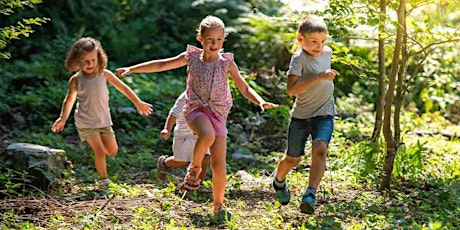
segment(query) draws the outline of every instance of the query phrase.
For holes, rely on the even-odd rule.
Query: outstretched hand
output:
[[[138,105],[136,105],[138,113],[141,115],[146,115],[146,116],[151,114],[153,112],[152,105],[148,103],[141,101],[142,102]]]
[[[259,105],[263,113],[266,110],[264,109],[268,109],[280,107],[278,106],[280,105],[269,102],[265,102],[265,101],[259,104]]]
[[[120,68],[116,69],[116,73],[119,77],[123,77],[129,75],[131,73],[131,69],[128,67],[122,67],[124,68]]]

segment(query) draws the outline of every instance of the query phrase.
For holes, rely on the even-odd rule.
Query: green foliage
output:
[[[203,17],[212,14],[220,17],[230,26],[233,19],[243,12],[249,10],[249,5],[242,0],[234,1],[205,1],[179,1],[128,1],[122,0],[110,1],[98,0],[90,2],[79,0],[77,1],[67,1],[45,2],[35,10],[40,14],[46,15],[54,22],[47,27],[37,31],[39,34],[34,41],[26,41],[22,46],[21,53],[43,53],[52,51],[40,45],[39,41],[55,41],[57,35],[72,40],[67,45],[65,52],[73,41],[83,36],[90,36],[100,40],[109,57],[110,62],[119,63],[115,66],[132,64],[147,60],[172,56],[184,51],[187,44],[197,45],[195,30]],[[99,23],[91,23],[95,21]]]
[[[362,99],[368,103],[373,103],[377,95],[377,83],[375,80],[377,75],[375,57],[375,51],[367,47],[354,46],[350,48],[344,46],[340,46],[335,44],[330,44],[331,48],[335,51],[332,57],[332,68],[338,71],[341,74],[334,79],[334,84],[336,89],[335,96],[348,96],[351,94],[356,96]]]
[[[281,71],[286,71],[292,54],[299,45],[295,39],[298,20],[302,17],[299,13],[284,12],[284,16],[274,17],[270,17],[263,14],[247,14],[238,20],[237,30],[242,33],[238,37],[246,42],[233,45],[236,50],[235,54],[239,63],[250,70],[256,72],[257,76],[263,76],[268,72],[274,72],[279,76]],[[352,45],[354,33],[353,29],[360,25],[355,15],[356,11],[351,5],[353,1],[340,1],[331,3],[331,6],[323,12],[312,12],[324,16],[329,28],[329,33],[332,38],[333,42],[327,44],[334,50],[332,69],[338,70],[342,75],[335,80],[338,95],[340,96],[348,94],[354,82],[359,82],[364,87],[368,88],[373,87],[372,82],[369,78],[375,78],[376,74],[373,54],[369,48],[361,46],[356,46]],[[370,102],[374,99],[374,91],[367,91],[371,95],[365,99]],[[301,12],[304,13],[313,13],[311,12]],[[376,16],[372,17],[375,21]]]
[[[270,173],[283,153],[272,153],[258,163],[248,161],[238,162],[232,159],[227,160],[232,169],[228,169],[226,198],[225,203],[235,218],[227,223],[227,228],[244,229],[312,229],[335,228],[413,228],[422,229],[436,226],[446,229],[457,229],[459,200],[458,179],[460,177],[459,156],[455,151],[460,145],[458,140],[446,140],[438,136],[417,137],[411,134],[405,143],[409,147],[397,155],[397,161],[401,161],[402,169],[394,169],[400,173],[395,173],[395,185],[390,194],[381,194],[374,191],[379,178],[377,168],[382,162],[384,144],[375,145],[364,140],[356,139],[355,132],[361,131],[361,136],[370,135],[363,122],[355,122],[367,120],[365,112],[361,112],[355,117],[336,121],[336,131],[330,144],[330,152],[328,158],[328,167],[318,191],[318,216],[299,215],[298,208],[300,196],[307,185],[309,169],[303,166],[311,161],[308,155],[297,168],[288,174],[287,180],[293,197],[290,205],[282,206],[274,201]],[[107,192],[97,196],[92,188],[93,180],[86,184],[74,181],[69,181],[72,187],[68,192],[52,198],[60,201],[63,206],[55,206],[52,215],[43,216],[38,213],[35,222],[22,221],[20,210],[14,209],[10,212],[4,212],[0,226],[19,229],[23,226],[40,226],[44,228],[75,228],[126,229],[131,228],[148,229],[154,226],[161,228],[187,229],[214,228],[212,224],[211,180],[206,181],[199,191],[189,191],[185,194],[179,187],[183,175],[168,177],[172,180],[167,184],[156,183],[153,178],[143,183],[135,182],[134,178],[142,172],[154,169],[155,157],[151,157],[148,148],[140,149],[134,154],[127,150],[121,150],[119,155],[109,160],[109,173],[115,183],[110,184]],[[253,179],[249,182],[233,174],[240,167],[247,167],[247,171]],[[95,169],[80,165],[77,170],[90,172]],[[436,119],[431,125],[443,126],[442,119]],[[68,213],[69,204],[76,204],[74,213]],[[43,198],[44,205],[51,199],[47,196]],[[144,132],[145,136],[150,136],[150,130]],[[424,170],[420,170],[420,159]],[[351,99],[348,103],[357,103]],[[36,197],[35,202],[42,198]],[[141,140],[136,145],[142,145]],[[410,118],[411,114],[405,114]]]
[[[249,13],[239,19],[236,28],[240,33],[239,35],[234,35],[245,42],[237,43],[233,46],[237,62],[253,71],[266,71],[272,68],[284,70],[287,70],[291,55],[292,42],[295,37],[296,27],[295,29],[296,22],[291,20],[279,17],[271,17],[261,14],[253,14]],[[232,39],[231,35],[229,39]]]
[[[406,178],[412,180],[420,179],[424,177],[425,167],[423,162],[423,157],[429,153],[427,148],[425,147],[426,143],[422,143],[418,140],[414,145],[407,148],[406,149],[405,145],[400,146],[399,151],[397,152],[394,166],[393,170],[393,174],[397,177],[402,178]]]
[[[345,145],[338,147],[341,148],[334,152],[339,159],[348,159],[344,161],[336,161],[336,163],[333,167],[333,169],[338,168],[345,168],[353,173],[352,175],[356,181],[376,186],[378,181],[378,176],[379,171],[377,169],[383,162],[383,152],[384,146],[382,142],[377,144],[365,142],[364,141],[358,142],[345,141]],[[344,141],[341,137],[339,140]]]
[[[335,101],[336,105],[336,110],[339,115],[344,119],[353,118],[352,121],[357,122],[364,125],[364,127],[355,127],[355,129],[358,129],[360,133],[365,133],[371,129],[370,125],[373,121],[373,115],[372,113],[373,109],[373,105],[363,100],[361,94],[354,92],[353,94],[349,94],[346,96],[336,97]],[[358,87],[355,82],[353,89],[358,89],[364,92],[362,88]]]
[[[267,101],[274,103],[280,104],[279,108],[265,110],[262,114],[260,107],[251,102],[240,93],[233,81],[230,82],[230,86],[233,99],[233,106],[229,116],[229,124],[233,123],[238,124],[243,124],[245,130],[250,132],[249,140],[245,144],[251,151],[265,154],[275,150],[279,150],[285,143],[285,134],[290,114],[290,106],[285,104],[285,102],[291,103],[291,102],[286,93],[280,94],[279,84],[271,84],[261,80],[259,84],[249,76],[246,76],[246,80],[251,87],[261,96]],[[234,134],[230,134],[229,142],[237,142],[239,132]],[[232,149],[233,145],[229,148]]]
[[[28,221],[22,221],[18,220],[16,215],[14,213],[10,212],[7,212],[2,215],[1,223],[0,221],[0,227],[3,229],[25,229],[36,230],[40,230],[43,229],[37,226],[36,226]]]
[[[460,91],[460,87],[459,83],[460,79],[460,64],[454,60],[459,54],[458,50],[450,46],[443,49],[436,49],[433,54],[426,60],[426,64],[420,78],[414,80],[415,88],[407,95],[409,96],[408,101],[414,100],[418,109],[419,108],[421,112],[430,113],[437,111],[447,114],[454,122],[458,122],[460,118],[456,115],[460,109],[459,99]]]
[[[250,4],[252,8],[254,13],[260,12],[260,13],[271,16],[274,16],[279,14],[279,9],[284,5],[282,1],[278,0],[247,0],[246,2]]]
[[[10,169],[5,169],[7,170],[2,170],[2,172],[0,172],[0,181],[3,181],[0,185],[0,198],[9,197],[9,196],[14,197],[19,197],[23,196],[28,193],[25,189],[26,184],[30,183],[31,182],[31,178],[30,177],[26,171],[21,172]]]
[[[36,30],[31,39],[16,41],[8,49],[15,54],[10,63],[0,59],[0,116],[2,132],[11,128],[14,132],[6,133],[8,142],[31,142],[66,150],[68,159],[76,166],[64,192],[49,195],[39,194],[34,199],[44,198],[43,206],[52,202],[52,214],[26,207],[30,202],[21,203],[21,208],[13,207],[1,213],[0,228],[23,229],[92,229],[190,229],[215,228],[211,223],[212,203],[212,180],[205,180],[200,190],[185,193],[179,188],[184,174],[171,172],[169,184],[160,184],[154,179],[157,155],[171,154],[171,142],[159,139],[159,131],[174,100],[185,88],[185,68],[163,73],[131,75],[122,79],[144,100],[153,104],[154,114],[148,117],[137,115],[131,102],[113,88],[109,88],[114,129],[120,149],[118,155],[107,159],[109,175],[113,182],[106,193],[95,189],[94,183],[98,178],[94,168],[93,154],[86,143],[80,144],[71,117],[63,133],[50,133],[50,126],[59,113],[70,73],[64,69],[62,63],[69,45],[80,36],[92,36],[101,40],[109,56],[109,69],[155,58],[171,56],[183,51],[186,44],[195,44],[195,29],[202,17],[211,13],[223,18],[230,31],[224,50],[234,53],[248,84],[267,100],[280,104],[280,108],[260,113],[258,108],[241,95],[232,82],[231,87],[234,103],[229,119],[229,130],[235,129],[238,133],[229,133],[228,144],[226,205],[236,218],[226,224],[229,229],[390,229],[458,228],[460,164],[458,150],[460,146],[458,138],[447,139],[438,134],[417,136],[410,132],[415,129],[459,132],[459,128],[443,118],[445,114],[458,115],[457,52],[454,46],[444,46],[434,50],[412,88],[406,103],[417,104],[409,111],[402,112],[404,144],[396,156],[394,188],[389,195],[375,192],[385,149],[384,143],[368,143],[373,122],[372,103],[375,96],[376,54],[374,41],[356,39],[362,35],[355,30],[359,24],[377,26],[377,11],[372,2],[358,8],[351,0],[333,2],[325,12],[318,12],[326,17],[332,41],[328,42],[335,52],[333,68],[339,70],[341,76],[335,79],[337,110],[341,116],[336,118],[334,136],[329,146],[328,167],[318,191],[318,216],[299,215],[298,210],[300,195],[308,184],[310,155],[287,176],[293,198],[291,204],[283,206],[274,201],[270,175],[284,152],[285,134],[292,98],[287,96],[285,69],[294,48],[295,26],[300,14],[277,11],[278,1],[162,1],[78,1],[48,1],[29,11],[22,11],[5,19],[6,24],[31,15],[49,17],[53,21]],[[0,190],[8,196],[23,196],[19,190],[24,185],[15,181],[26,176],[18,172],[0,173],[2,183]],[[237,150],[253,155],[256,160],[234,160],[230,155]],[[245,169],[255,180],[248,182],[234,175],[235,171]],[[249,134],[246,142],[237,142],[237,134]],[[410,75],[415,70],[411,66],[407,71]],[[17,121],[20,116],[24,117],[24,123]],[[255,9],[264,14],[250,13]]]
[[[13,25],[9,24],[0,24],[0,58],[7,59],[11,58],[11,54],[5,50],[12,39],[13,40],[19,39],[22,37],[29,37],[34,31],[32,26],[40,26],[51,19],[48,18],[33,17],[35,18],[23,18],[14,23]],[[24,1],[16,0],[11,0],[9,1],[0,1],[0,14],[5,15],[10,15],[14,14],[16,9],[22,9],[27,6],[32,8],[34,4],[38,4],[43,2],[40,0],[28,0]]]

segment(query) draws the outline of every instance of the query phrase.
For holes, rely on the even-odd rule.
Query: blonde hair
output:
[[[319,16],[315,15],[307,15],[303,17],[298,26],[298,33],[302,35],[302,36],[308,33],[323,32],[327,33],[327,26],[323,18]]]
[[[201,35],[205,33],[207,29],[214,28],[222,28],[225,32],[225,26],[222,20],[216,16],[208,15],[201,21],[197,29],[197,35]]]
[[[81,38],[72,45],[66,57],[65,62],[65,66],[68,70],[73,71],[78,71],[82,57],[86,54],[95,50],[97,51],[98,60],[98,64],[97,69],[99,73],[103,71],[106,68],[108,59],[106,54],[102,47],[101,43],[97,40],[93,38],[89,37]]]

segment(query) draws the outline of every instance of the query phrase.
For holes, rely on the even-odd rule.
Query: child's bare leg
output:
[[[197,134],[198,138],[194,148],[193,159],[191,163],[191,168],[201,168],[202,162],[205,155],[207,149],[214,143],[215,139],[215,135],[212,123],[206,116],[198,116],[189,124],[191,129]]]
[[[278,181],[283,181],[286,177],[286,176],[292,168],[296,166],[301,160],[301,157],[293,157],[286,155],[285,154],[278,164],[278,166],[276,172],[277,174],[275,175]]]
[[[86,140],[92,149],[94,153],[95,165],[96,170],[99,175],[101,180],[107,179],[106,157],[106,151],[100,135],[101,134],[94,134],[86,139]]]
[[[226,184],[226,154],[227,150],[226,141],[226,136],[216,136],[214,143],[210,148],[211,152],[211,167],[213,174],[212,178],[213,186],[213,204],[215,213],[219,211],[223,203]]]
[[[114,136],[110,135],[101,135],[101,139],[104,146],[106,155],[112,157],[117,155],[118,151],[118,145],[116,140]]]
[[[312,149],[312,164],[310,170],[309,183],[309,187],[316,189],[319,185],[320,181],[321,181],[325,171],[326,167],[326,158],[328,150],[328,146],[325,142],[320,140],[316,140],[313,144]]]
[[[174,156],[170,156],[168,157],[164,155],[158,158],[157,165],[157,170],[156,168],[157,174],[157,178],[162,181],[165,181],[167,176],[168,170],[170,168],[179,168],[186,167],[188,164],[188,162],[184,161],[176,161]]]
[[[182,168],[187,166],[188,164],[188,162],[179,161],[173,160],[175,159],[174,156],[170,156],[165,159],[164,164],[169,168]]]
[[[203,180],[206,175],[207,170],[210,160],[210,156],[209,154],[205,154],[204,158],[203,159],[202,164],[201,166],[202,170],[199,176],[200,180]]]

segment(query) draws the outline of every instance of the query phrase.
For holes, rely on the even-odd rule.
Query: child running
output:
[[[197,140],[197,137],[192,131],[188,125],[184,116],[184,109],[186,102],[185,96],[187,92],[183,92],[176,100],[175,104],[171,109],[165,123],[164,128],[161,132],[161,137],[165,140],[169,139],[172,128],[176,123],[174,130],[173,147],[172,146],[173,156],[159,156],[157,164],[157,178],[160,180],[165,181],[169,168],[182,168],[188,166],[189,162],[191,162],[193,158],[193,150]],[[209,162],[209,151],[207,151],[202,163],[202,170],[199,179],[204,180]]]
[[[109,91],[107,86],[107,82],[109,83],[131,100],[136,107],[139,114],[144,115],[149,115],[152,111],[151,105],[142,101],[129,87],[120,80],[110,71],[106,69],[108,57],[102,47],[100,42],[90,37],[86,37],[80,39],[73,44],[67,55],[65,62],[65,67],[71,71],[77,71],[70,79],[68,85],[68,91],[63,101],[60,115],[50,129],[54,132],[58,132],[63,130],[76,100],[78,101],[74,117],[77,130],[81,142],[87,141],[94,153],[95,167],[100,177],[99,187],[106,188],[110,182],[107,175],[106,162],[106,156],[115,156],[118,151],[118,147],[112,127],[112,123],[109,105]]]
[[[314,214],[316,202],[316,190],[323,176],[326,166],[326,157],[333,130],[333,117],[336,113],[333,96],[334,86],[333,80],[339,73],[331,68],[332,49],[325,45],[327,33],[327,26],[322,18],[314,15],[308,15],[303,18],[299,24],[297,34],[297,39],[300,44],[299,48],[294,54],[291,60],[288,72],[287,89],[289,96],[297,96],[291,112],[291,118],[289,123],[287,140],[288,146],[285,156],[281,159],[275,172],[275,177],[273,183],[277,200],[284,205],[288,204],[290,200],[290,194],[285,181],[286,176],[290,170],[298,164],[305,153],[305,146],[308,136],[312,135],[312,162],[310,170],[309,184],[302,198],[300,208],[302,213]]]
[[[211,164],[213,188],[213,206],[215,219],[220,222],[231,217],[229,212],[223,206],[226,181],[226,156],[227,148],[226,144],[227,136],[226,120],[232,106],[232,99],[229,84],[228,73],[231,76],[241,94],[248,99],[259,106],[262,110],[270,108],[276,108],[278,105],[266,101],[255,92],[245,81],[241,75],[231,53],[221,53],[225,37],[225,27],[222,20],[214,16],[207,16],[201,22],[197,30],[197,40],[202,44],[202,49],[188,44],[185,52],[170,58],[150,61],[129,67],[117,69],[117,74],[122,76],[134,73],[159,72],[187,66],[187,72],[186,103],[184,115],[192,131],[198,135],[198,139],[194,148],[193,159],[188,167],[184,182],[187,189],[198,189],[200,185],[199,176],[202,170],[201,165],[207,149],[209,148],[211,153]]]

